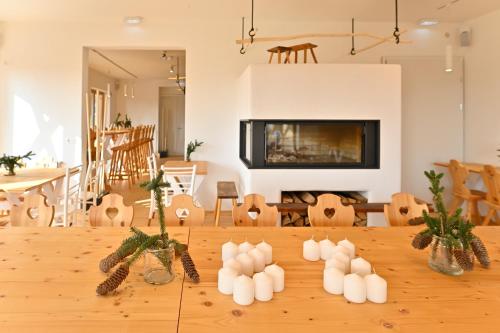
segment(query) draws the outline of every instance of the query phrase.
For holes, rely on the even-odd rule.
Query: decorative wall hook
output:
[[[399,17],[398,4],[398,0],[395,0],[395,29],[393,33],[394,39],[395,37],[396,44],[400,44],[400,36],[401,34],[399,28]]]
[[[352,18],[352,37],[351,35],[352,47],[350,53],[352,56],[356,55],[355,42],[355,20],[356,19]]]
[[[256,32],[254,28],[254,0],[251,0],[251,28],[248,33],[250,37],[250,43],[253,44],[255,35],[256,35]]]
[[[241,43],[240,54],[244,55],[246,53],[246,49],[244,43],[245,26],[245,17],[242,17],[242,40],[243,42]]]

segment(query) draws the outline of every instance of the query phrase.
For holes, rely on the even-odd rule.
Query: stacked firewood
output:
[[[282,192],[282,203],[306,203],[310,205],[316,204],[318,195],[330,193],[340,196],[342,199],[342,203],[346,205],[356,203],[367,203],[368,201],[366,198],[357,192],[348,192],[346,191],[340,192],[308,191],[289,191],[285,192]],[[288,212],[286,213],[282,213],[282,226],[295,226],[299,227],[306,226],[310,226],[307,214],[307,212],[302,213],[294,212]],[[367,226],[367,214],[362,212],[356,212],[354,226]]]

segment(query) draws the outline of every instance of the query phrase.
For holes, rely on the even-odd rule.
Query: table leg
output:
[[[217,198],[215,210],[215,226],[219,226],[220,215],[221,207],[221,203],[222,199],[218,198]]]

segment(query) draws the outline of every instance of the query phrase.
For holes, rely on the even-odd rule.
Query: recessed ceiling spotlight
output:
[[[439,24],[439,20],[437,19],[424,18],[419,20],[418,23],[421,26],[433,26]]]
[[[170,73],[174,73],[175,71],[175,67],[172,65],[170,68]]]
[[[125,17],[124,22],[129,25],[138,25],[142,23],[143,21],[143,17],[139,16],[127,16],[129,17]]]

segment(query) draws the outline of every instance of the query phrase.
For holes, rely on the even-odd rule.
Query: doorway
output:
[[[184,156],[185,134],[184,126],[185,120],[185,95],[179,88],[169,87],[159,87],[159,98],[159,148],[160,156],[166,157]]]

